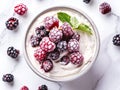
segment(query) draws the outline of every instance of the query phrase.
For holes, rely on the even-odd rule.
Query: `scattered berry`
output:
[[[49,34],[49,38],[52,42],[56,43],[60,41],[61,40],[63,35],[62,30],[61,30],[57,28],[53,28],[50,32]]]
[[[5,82],[12,82],[14,80],[14,76],[11,74],[7,74],[3,75],[2,81],[3,80]]]
[[[23,86],[23,88],[22,86],[20,90],[28,90],[30,89],[26,86]]]
[[[13,58],[17,58],[19,54],[19,50],[15,49],[12,45],[11,47],[8,47],[7,52],[8,56],[12,57]]]
[[[46,57],[46,52],[44,51],[40,48],[36,50],[35,49],[34,55],[35,59],[39,61],[40,62],[42,62]]]
[[[35,36],[32,35],[30,39],[31,43],[31,46],[34,47],[39,46],[41,39],[39,37]]]
[[[91,0],[83,0],[83,3],[84,1],[87,5]]]
[[[41,49],[47,52],[48,52],[55,51],[53,50],[57,47],[56,46],[53,42],[50,41],[48,37],[44,37],[40,43],[40,45]]]
[[[78,52],[73,52],[75,53],[71,53],[69,56],[71,63],[75,64],[73,65],[81,66],[83,63],[84,58],[82,54]]]
[[[48,87],[46,85],[42,85],[38,87],[38,90],[48,90]]]
[[[16,18],[12,17],[10,18],[6,21],[6,25],[7,29],[12,30],[16,29],[19,24],[19,20]]]
[[[53,64],[51,60],[49,59],[45,60],[42,62],[42,64],[41,68],[46,72],[48,72],[52,70],[53,68]]]
[[[27,11],[28,10],[27,6],[22,3],[18,4],[18,5],[14,7],[14,11],[18,14],[20,15],[24,15]]]
[[[64,56],[60,59],[60,63],[63,65],[67,65],[70,61],[69,57],[68,56]]]
[[[74,52],[79,51],[79,42],[75,39],[71,39],[68,43],[68,51],[70,52]]]
[[[60,54],[60,52],[55,50],[55,51],[49,53],[48,55],[48,59],[53,60],[57,60],[59,58]]]
[[[56,18],[52,16],[48,17],[47,16],[44,20],[45,26],[48,30],[50,30],[54,27],[58,27],[59,25],[59,20]]]
[[[74,36],[73,34],[72,39],[76,39],[78,42],[80,39],[80,34],[76,33],[74,33]]]
[[[65,52],[63,51],[67,50],[67,42],[65,41],[60,41],[62,42],[58,42],[57,47],[58,51],[61,52]]]
[[[120,46],[120,34],[118,34],[114,36],[113,39],[113,44],[117,46]]]
[[[105,2],[101,4],[100,3],[99,9],[102,14],[106,14],[110,12],[111,12],[111,8],[110,4],[109,4]]]

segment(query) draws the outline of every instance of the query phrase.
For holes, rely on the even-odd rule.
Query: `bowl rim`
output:
[[[74,7],[68,6],[53,6],[55,7],[51,7],[44,10],[39,13],[36,17],[32,19],[31,23],[29,24],[26,32],[24,37],[23,44],[23,51],[25,60],[30,68],[31,68],[31,70],[39,76],[49,81],[56,82],[64,82],[74,80],[79,77],[83,76],[87,71],[88,73],[88,70],[92,67],[96,60],[98,56],[100,48],[100,38],[98,30],[96,26],[92,20],[86,13],[79,9]],[[78,75],[68,79],[64,79],[58,80],[59,79],[56,80],[52,78],[45,76],[41,74],[40,73],[32,64],[29,59],[27,53],[26,47],[26,43],[27,35],[31,26],[34,22],[40,15],[45,13],[49,11],[52,11],[54,9],[59,9],[62,8],[60,9],[64,8],[69,9],[79,13],[87,19],[91,25],[95,33],[95,35],[97,39],[96,40],[96,45],[97,43],[96,48],[95,54],[92,61],[85,69],[86,70],[84,70],[78,74]]]

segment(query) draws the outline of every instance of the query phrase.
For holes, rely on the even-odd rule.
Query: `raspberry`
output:
[[[40,43],[40,45],[41,49],[47,52],[48,52],[55,51],[53,50],[57,47],[56,46],[53,42],[50,41],[48,37],[44,37]]]
[[[48,59],[53,60],[57,60],[59,58],[60,54],[60,52],[55,50],[55,51],[49,53],[48,55]]]
[[[91,0],[83,0],[83,3],[84,1],[87,5]]]
[[[39,62],[43,61],[46,57],[46,52],[44,51],[40,48],[36,50],[35,49],[34,55],[35,59],[39,61]]]
[[[68,56],[64,56],[60,59],[60,63],[63,65],[67,65],[70,61],[69,57]]]
[[[79,34],[75,32],[73,36],[72,35],[72,39],[76,39],[78,42],[80,39],[80,34]]]
[[[12,30],[16,29],[19,24],[19,20],[16,18],[12,17],[8,19],[5,24],[6,24],[7,29]]]
[[[2,81],[3,80],[5,82],[12,82],[14,80],[14,76],[11,74],[7,74],[3,75]]]
[[[28,90],[30,89],[26,86],[23,86],[23,88],[22,86],[20,90]]]
[[[23,15],[27,12],[28,8],[26,7],[27,6],[22,3],[19,4],[14,7],[14,10],[17,14],[22,15]]]
[[[120,34],[118,34],[114,36],[113,39],[113,44],[117,46],[120,46]]]
[[[45,27],[50,30],[54,27],[58,27],[59,25],[59,20],[56,18],[52,16],[48,16],[50,17],[47,17],[44,19]]]
[[[53,64],[51,60],[47,59],[48,60],[44,60],[42,63],[42,64],[41,68],[46,72],[48,72],[52,70],[53,68]]]
[[[71,63],[78,66],[81,66],[83,63],[84,58],[82,54],[78,52],[73,52],[75,53],[71,53],[69,56]]]
[[[63,35],[62,30],[57,29],[59,28],[54,28],[50,31],[49,35],[49,39],[53,42],[56,43],[60,41],[61,40]]]
[[[102,14],[106,14],[110,12],[111,12],[111,8],[110,4],[109,4],[105,2],[101,4],[100,3],[99,9]]]
[[[39,37],[35,36],[32,35],[30,39],[31,43],[31,46],[34,47],[39,46],[39,44],[41,40]]]
[[[13,58],[17,58],[19,54],[19,50],[15,49],[12,45],[11,47],[8,47],[7,52],[8,56],[12,57]]]
[[[71,39],[68,43],[68,51],[70,52],[74,52],[79,51],[79,42],[75,39]]]
[[[48,90],[48,87],[46,85],[42,85],[38,87],[38,90]]]
[[[66,38],[70,38],[74,33],[70,25],[66,22],[62,24],[64,25],[61,26],[62,31],[63,29],[63,34],[65,37]]]
[[[60,52],[65,52],[63,51],[67,50],[67,42],[66,41],[62,41],[58,43],[57,46],[57,50]]]

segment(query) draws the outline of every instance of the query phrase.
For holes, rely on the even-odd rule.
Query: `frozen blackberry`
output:
[[[31,43],[32,48],[33,47],[35,47],[39,46],[41,39],[39,37],[35,36],[32,35],[30,39]]]
[[[79,35],[76,31],[72,37],[72,39],[76,39],[78,42],[80,39],[80,33]]]
[[[5,82],[12,82],[14,80],[14,76],[11,74],[7,74],[3,75],[2,81],[3,80]]]
[[[113,44],[117,46],[120,46],[120,34],[118,34],[114,36],[113,39]]]
[[[55,50],[55,51],[49,53],[47,58],[53,60],[57,60],[59,58],[60,54],[60,52]]]
[[[23,88],[22,86],[20,90],[28,90],[30,89],[26,86],[23,86]]]
[[[57,28],[54,28],[50,31],[49,36],[50,41],[51,41],[55,43],[59,42],[62,38],[63,35],[62,30],[61,30]]]
[[[105,2],[101,4],[100,3],[99,9],[102,14],[106,14],[110,12],[111,12],[111,8],[110,4],[109,4]]]
[[[12,30],[16,29],[19,24],[19,22],[17,18],[12,17],[10,18],[6,21],[6,25],[7,29]]]
[[[65,41],[60,41],[62,42],[58,42],[57,46],[57,50],[60,52],[65,52],[63,51],[67,50],[67,42]]]
[[[42,85],[38,87],[38,90],[48,90],[48,87],[46,85]]]
[[[83,0],[83,3],[84,1],[87,5],[91,0]]]
[[[8,48],[7,51],[8,56],[12,57],[13,58],[17,58],[19,54],[19,50],[16,49],[12,46]]]
[[[69,57],[68,56],[64,56],[60,59],[60,63],[63,65],[67,65],[70,61]]]

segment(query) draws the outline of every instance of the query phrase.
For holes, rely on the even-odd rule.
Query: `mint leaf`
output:
[[[92,35],[92,32],[90,27],[89,26],[82,23],[82,24],[79,25],[78,28],[75,29],[77,29],[87,33],[91,35]]]
[[[79,22],[76,17],[71,17],[70,21],[72,25],[73,28],[78,28],[79,24]]]

